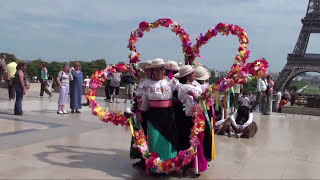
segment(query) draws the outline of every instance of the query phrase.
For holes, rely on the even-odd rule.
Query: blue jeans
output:
[[[23,114],[22,107],[23,94],[23,90],[21,86],[22,85],[15,85],[16,96],[16,100],[14,110],[14,114],[17,115],[21,115]]]

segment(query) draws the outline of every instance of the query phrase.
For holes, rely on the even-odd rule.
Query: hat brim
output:
[[[159,68],[162,67],[164,68],[165,64],[163,62],[162,64],[152,65],[146,66],[145,69]]]
[[[204,81],[205,80],[209,79],[211,76],[211,69],[210,71],[207,67],[203,67],[206,69],[205,73],[201,76],[195,76],[195,79],[198,80]]]
[[[178,67],[172,67],[164,66],[165,69],[170,70],[172,69],[174,71],[179,71],[180,68]]]
[[[186,76],[194,72],[195,70],[193,67],[191,70],[183,74],[178,73],[174,74],[174,77],[177,78],[181,78]]]
[[[146,67],[147,66],[151,64],[149,63],[139,63],[138,66],[140,69],[145,69]]]

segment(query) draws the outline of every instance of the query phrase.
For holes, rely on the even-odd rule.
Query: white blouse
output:
[[[135,94],[137,95],[135,96],[140,96],[141,97],[143,93],[143,89],[144,83],[146,80],[147,79],[140,79],[140,81],[138,85],[137,84],[137,89]]]
[[[194,80],[192,83],[194,85],[201,87],[203,94],[207,88],[208,88],[210,84],[208,83],[201,84],[197,82],[199,81]]]
[[[237,117],[237,112],[236,112],[229,118],[231,119],[231,123],[234,125],[232,126],[246,128],[248,126],[253,122],[253,114],[251,113],[249,113],[249,117],[247,121],[242,125],[238,125],[235,120]]]
[[[143,89],[142,100],[141,98],[142,103],[139,110],[146,111],[149,109],[149,100],[171,100],[172,98],[173,92],[177,89],[179,91],[178,89],[181,89],[179,85],[179,82],[175,79],[170,80],[170,79],[165,78],[165,79],[157,81],[155,81],[148,79],[144,81],[142,86],[141,86]]]
[[[202,88],[199,86],[187,84],[183,84],[182,86],[181,84],[182,90],[178,91],[178,97],[180,101],[184,104],[185,108],[185,112],[186,116],[192,116],[192,108],[196,106],[197,104],[196,100],[195,102],[192,95],[191,97],[188,93],[189,91],[193,92],[196,96],[200,96],[202,93]]]

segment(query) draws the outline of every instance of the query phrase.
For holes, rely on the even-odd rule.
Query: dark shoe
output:
[[[191,168],[188,168],[183,170],[183,175],[184,177],[195,178],[199,176],[200,176],[200,174],[196,174],[195,169]]]
[[[77,113],[81,113],[81,111],[79,110],[74,111]]]
[[[132,166],[133,168],[137,168],[144,169],[145,171],[146,167],[145,162],[144,160],[140,160],[139,162],[133,164]]]
[[[75,113],[75,110],[71,110],[71,113]]]
[[[89,106],[89,104],[87,103],[83,103],[82,106]]]

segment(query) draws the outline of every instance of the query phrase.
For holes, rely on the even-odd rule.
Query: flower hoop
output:
[[[179,36],[181,40],[184,54],[190,57],[200,57],[200,48],[207,43],[208,40],[220,33],[224,35],[237,35],[240,43],[239,52],[228,76],[224,78],[214,86],[210,86],[203,95],[202,99],[208,101],[207,97],[211,95],[216,91],[225,91],[230,89],[234,83],[245,83],[249,77],[248,68],[250,73],[258,67],[261,72],[265,72],[267,66],[264,61],[255,62],[247,67],[245,65],[246,60],[249,56],[250,52],[247,48],[249,41],[246,32],[240,27],[235,25],[220,23],[213,28],[209,29],[206,34],[201,34],[193,48],[188,35],[183,28],[181,28],[179,24],[169,19],[159,19],[153,23],[141,22],[138,29],[131,33],[128,47],[130,50],[129,60],[130,58],[130,64],[136,65],[140,60],[140,53],[137,52],[136,45],[138,39],[143,37],[144,33],[160,26],[169,28]],[[167,173],[180,170],[190,162],[197,154],[195,149],[200,143],[199,137],[203,135],[205,124],[205,116],[203,107],[200,102],[193,110],[193,126],[191,130],[190,141],[190,148],[183,151],[179,151],[177,157],[163,161],[162,161],[157,153],[150,152],[144,131],[142,129],[132,132],[135,139],[134,147],[139,150],[146,163],[147,170],[150,168],[155,168],[157,173]],[[97,71],[91,76],[90,89],[86,96],[90,103],[93,115],[98,116],[99,119],[104,122],[110,122],[115,125],[119,125],[127,127],[132,126],[132,122],[131,118],[127,119],[121,112],[109,112],[108,110],[104,110],[96,101],[96,91],[104,82],[109,72],[112,72],[112,68],[108,68],[104,70]],[[126,65],[122,65],[121,68],[126,70]],[[258,74],[257,69],[254,73]]]
[[[133,64],[140,62],[140,54],[137,50],[136,45],[137,41],[144,36],[144,32],[148,32],[152,29],[158,28],[160,26],[172,29],[170,30],[180,37],[182,44],[183,49],[183,53],[192,55],[192,48],[191,46],[192,44],[189,38],[189,36],[185,31],[177,22],[173,21],[170,19],[162,18],[164,19],[159,19],[153,23],[149,23],[144,21],[139,24],[139,28],[131,33],[128,46],[127,46],[130,50],[130,56],[129,54],[130,63]]]
[[[166,160],[164,162],[160,159],[159,154],[150,152],[148,146],[146,138],[142,129],[138,131],[133,132],[136,141],[135,142],[134,147],[138,149],[142,155],[146,162],[147,168],[156,168],[156,171],[160,173],[163,172],[168,173],[172,171],[177,171],[181,169],[186,165],[189,164],[196,154],[195,148],[199,143],[199,135],[204,132],[205,124],[205,116],[201,104],[200,104],[195,108],[198,111],[194,113],[195,117],[193,120],[194,125],[191,131],[190,140],[191,147],[188,149],[183,151],[179,151],[178,155],[174,158]],[[101,87],[106,78],[108,74],[108,70],[101,70],[95,72],[91,77],[90,85],[90,89],[86,96],[86,97],[90,102],[90,106],[92,109],[92,114],[98,117],[101,121],[106,123],[110,122],[117,126],[119,125],[127,127],[131,125],[127,118],[120,111],[116,112],[109,112],[108,110],[104,110],[98,103],[96,100],[96,90]]]

